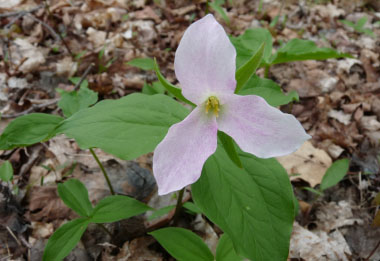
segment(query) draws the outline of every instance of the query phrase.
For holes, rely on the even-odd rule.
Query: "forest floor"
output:
[[[315,41],[319,47],[330,47],[350,54],[355,58],[304,61],[275,65],[270,69],[268,77],[278,83],[286,93],[296,89],[301,101],[288,106],[282,106],[281,110],[295,115],[312,138],[295,153],[279,159],[289,173],[300,207],[291,238],[289,260],[380,260],[380,169],[380,1],[355,0],[256,1],[232,0],[222,5],[230,21],[210,8],[227,33],[236,36],[253,27],[263,27],[271,30],[275,48],[292,38],[299,38]],[[63,1],[0,0],[0,109],[1,115],[0,130],[4,129],[14,118],[33,112],[62,114],[57,106],[58,88],[68,91],[73,90],[75,80],[86,74],[89,88],[97,92],[101,100],[118,98],[143,89],[144,84],[156,81],[155,72],[137,68],[127,64],[131,59],[145,57],[156,58],[162,73],[171,83],[177,83],[173,64],[175,51],[184,32],[191,23],[205,15],[206,1],[123,0]],[[14,169],[14,178],[11,183],[0,182],[0,260],[41,260],[44,247],[48,239],[61,224],[75,217],[75,213],[65,206],[57,194],[56,184],[74,176],[82,181],[89,191],[91,202],[97,202],[109,193],[101,172],[89,151],[81,150],[74,141],[63,136],[58,136],[46,142],[27,147],[0,152],[0,160],[10,160]],[[107,226],[112,233],[112,238],[96,226],[90,226],[79,243],[66,260],[171,260],[169,256],[146,231],[165,225],[172,216],[172,212],[150,222],[145,215]],[[96,149],[118,192],[136,197],[154,207],[159,208],[177,202],[174,194],[158,198],[155,182],[151,173],[152,155],[148,154],[133,161],[123,161]],[[179,223],[201,235],[210,247],[214,250],[221,231],[201,215],[183,213]],[[320,195],[307,188],[317,189],[328,167],[335,161],[344,158],[350,159],[350,170],[341,182]],[[368,18],[363,28],[355,30],[341,21],[346,20],[355,23],[364,17]],[[184,200],[192,200],[188,193]]]

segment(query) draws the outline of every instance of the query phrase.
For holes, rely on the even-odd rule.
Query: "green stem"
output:
[[[209,12],[209,1],[208,0],[206,1],[205,14],[207,15]]]
[[[109,188],[112,195],[115,195],[115,193],[110,181],[109,177],[108,177],[107,173],[104,168],[102,164],[92,148],[89,149],[89,150],[99,166],[105,178]]]
[[[185,188],[184,188],[180,190],[178,195],[176,207],[175,212],[173,218],[173,226],[176,226],[178,222],[180,211],[182,207],[183,204],[182,203],[183,196]]]
[[[264,77],[267,78],[268,78],[270,66],[266,66],[265,68]]]

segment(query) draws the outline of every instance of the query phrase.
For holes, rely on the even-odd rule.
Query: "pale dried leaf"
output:
[[[306,181],[313,187],[320,183],[327,169],[332,163],[330,156],[324,151],[316,148],[312,145],[310,141],[306,141],[297,151],[289,155],[282,157],[277,157],[278,161],[282,164],[289,174],[300,174],[300,176],[291,177],[291,179],[295,179],[300,178]]]

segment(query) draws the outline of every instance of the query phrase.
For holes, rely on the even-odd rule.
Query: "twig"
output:
[[[58,102],[59,98],[55,99],[53,99],[48,102],[41,104],[36,105],[32,105],[31,107],[24,111],[18,113],[6,115],[1,115],[1,118],[7,119],[12,118],[14,118],[28,114],[31,112],[33,112],[35,110],[40,109],[53,105]]]
[[[45,27],[56,40],[57,42],[61,41],[61,37],[56,33],[52,27],[51,27],[46,23],[32,15],[28,14],[28,18],[29,17],[34,21],[39,23]]]
[[[66,42],[63,38],[61,34],[58,34],[59,37],[62,42],[70,55],[73,56],[73,54],[70,49]],[[48,18],[49,18],[53,15],[50,10],[49,5],[46,0],[44,2],[45,10],[46,10],[48,14]]]
[[[367,258],[364,259],[364,261],[369,261],[372,256],[376,251],[377,249],[380,245],[380,239],[375,247],[367,257]]]
[[[26,11],[25,10],[12,12],[1,14],[0,13],[0,18],[8,17],[13,16],[17,16],[21,14],[23,15],[34,12],[38,10],[44,6],[42,5],[40,5],[36,7]]]
[[[90,72],[94,65],[92,62],[85,71],[81,77],[81,79],[77,83],[74,88],[75,92],[76,91],[80,88],[80,86]]]
[[[15,240],[20,247],[21,245],[21,243],[20,242],[15,235],[11,229],[7,226],[6,227],[6,228],[11,235]]]

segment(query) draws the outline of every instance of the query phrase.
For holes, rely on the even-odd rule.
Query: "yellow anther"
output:
[[[206,112],[207,114],[209,110],[212,109],[215,116],[218,117],[219,109],[220,111],[219,106],[219,101],[215,96],[211,96],[207,99],[206,104]]]

